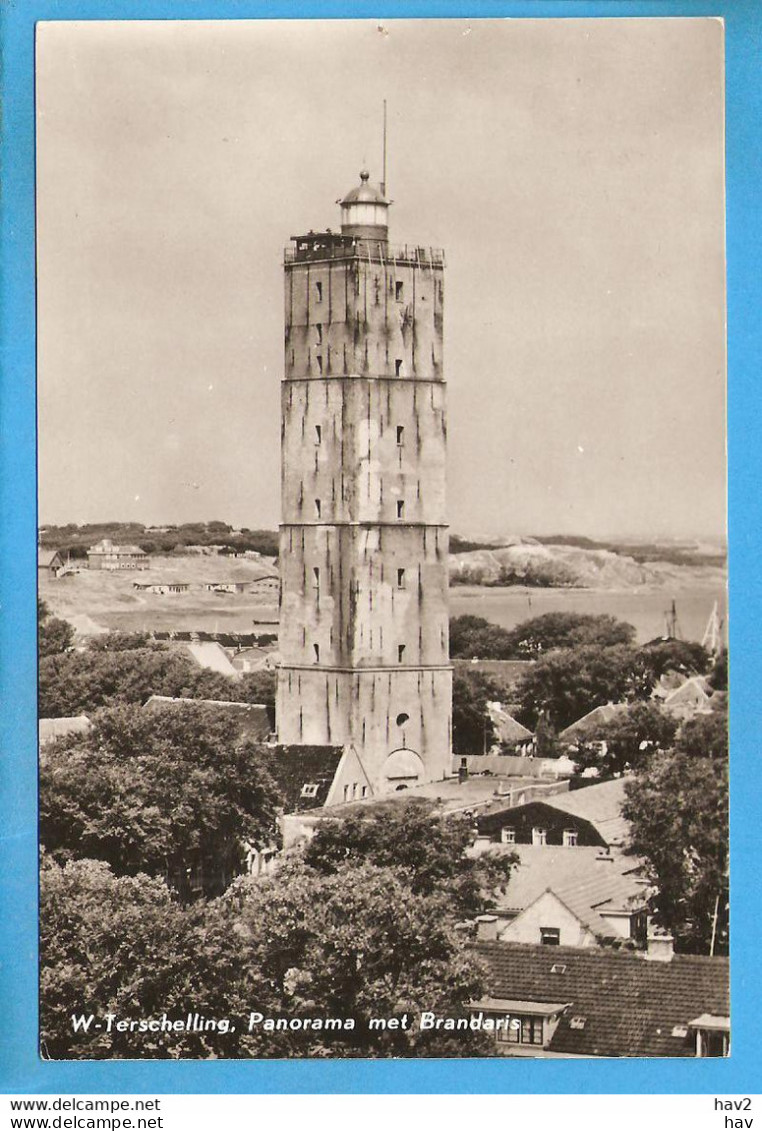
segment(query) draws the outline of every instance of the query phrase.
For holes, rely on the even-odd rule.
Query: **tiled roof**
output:
[[[589,892],[592,900],[601,898],[601,892],[610,893],[611,898],[618,898],[624,889],[635,891],[642,887],[633,873],[640,863],[639,858],[615,852],[607,856],[600,847],[577,846],[573,848],[522,844],[506,845],[493,844],[490,848],[504,852],[514,852],[519,858],[519,865],[512,872],[505,896],[499,901],[499,910],[520,911],[527,907],[543,892],[550,889],[563,898],[562,892],[571,889],[573,897],[575,887],[582,887],[584,897]],[[588,907],[596,905],[592,901]]]
[[[50,567],[57,558],[61,564],[62,562],[59,550],[50,550],[40,549],[38,552],[38,567]]]
[[[487,962],[489,998],[513,1001],[518,999],[530,1002],[564,1001],[569,1003],[547,1048],[552,1053],[585,1056],[692,1056],[691,1036],[684,1031],[690,1022],[705,1013],[721,1017],[729,1017],[729,968],[728,959],[676,954],[671,961],[649,961],[639,954],[605,948],[550,947],[500,942],[475,943],[476,952]],[[552,966],[564,972],[551,973]],[[581,1028],[577,1018],[585,1018]]]
[[[709,703],[709,698],[705,689],[705,681],[700,677],[691,677],[668,695],[664,701],[665,707],[694,704],[705,705]]]
[[[273,753],[272,771],[283,796],[285,813],[303,812],[324,806],[344,751],[343,746],[313,745],[286,745],[278,744],[269,748]],[[312,793],[313,785],[318,788]]]
[[[152,695],[144,705],[145,709],[176,707],[197,707],[214,708],[221,714],[233,719],[238,726],[241,736],[256,741],[261,741],[267,738],[274,728],[273,712],[266,705],[204,699],[176,698],[157,695]]]
[[[581,818],[590,822],[609,844],[623,843],[629,836],[629,823],[620,815],[625,796],[626,779],[618,778],[612,780],[587,786],[580,789],[551,796],[543,799],[544,803],[558,810]]]
[[[225,675],[234,675],[238,674],[229,657],[220,644],[213,642],[195,642],[187,645],[187,650],[191,657],[200,667]]]
[[[624,703],[614,704],[610,703],[597,707],[581,718],[577,720],[559,733],[558,738],[565,742],[592,735],[601,726],[607,724],[620,715],[627,713],[630,704]]]
[[[487,708],[489,716],[492,722],[499,740],[506,743],[516,743],[533,738],[532,733],[497,703],[488,703]]]

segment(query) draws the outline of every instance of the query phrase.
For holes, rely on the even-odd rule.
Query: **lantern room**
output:
[[[339,202],[341,206],[341,227],[342,235],[368,240],[383,242],[388,241],[388,209],[391,202],[386,199],[382,186],[374,186],[369,183],[369,171],[363,170],[360,175],[360,185],[354,188]]]

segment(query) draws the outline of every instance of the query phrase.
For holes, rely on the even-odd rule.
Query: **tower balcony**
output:
[[[294,246],[284,248],[284,263],[287,267],[297,263],[321,262],[356,258],[378,262],[403,264],[429,268],[445,266],[445,257],[443,249],[412,245],[392,245],[383,240],[359,238],[329,231],[292,237]]]

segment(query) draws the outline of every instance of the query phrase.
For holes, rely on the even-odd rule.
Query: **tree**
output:
[[[65,653],[74,645],[74,630],[68,622],[51,614],[48,606],[42,599],[38,598],[38,651],[41,658]]]
[[[706,715],[698,715],[684,722],[678,734],[675,744],[676,752],[692,758],[709,757],[724,763],[728,762],[729,752],[728,719],[726,711],[716,711]]]
[[[708,680],[711,687],[716,691],[728,691],[728,653],[727,648],[723,648],[715,658]]]
[[[671,747],[677,728],[677,722],[659,707],[651,703],[636,702],[607,722],[602,722],[586,735],[586,739],[575,758],[577,773],[594,766],[602,778],[618,775],[633,767],[656,751],[665,750]],[[601,753],[598,743],[605,743],[605,753]]]
[[[442,817],[433,813],[431,802],[407,801],[390,807],[376,808],[321,823],[305,850],[305,863],[322,874],[332,874],[345,865],[366,863],[393,869],[397,875],[404,876],[412,891],[419,894],[439,891],[450,898],[453,913],[460,917],[472,918],[494,906],[496,890],[504,891],[517,860],[516,855],[468,857],[464,854],[473,840],[472,822],[466,818]]]
[[[705,648],[700,643],[668,639],[664,639],[645,645],[640,650],[643,659],[657,680],[668,671],[676,671],[686,675],[705,673],[709,665],[709,656]]]
[[[690,953],[708,953],[714,938],[714,953],[728,953],[728,785],[727,762],[709,757],[692,757],[684,753],[656,754],[644,764],[627,784],[623,815],[631,824],[631,850],[645,859],[645,875],[656,888],[649,902],[656,922],[674,934],[677,948]]]
[[[453,749],[456,754],[481,754],[490,748],[495,738],[494,726],[487,712],[487,702],[501,699],[501,692],[496,683],[483,672],[456,669],[453,676],[452,711]]]
[[[515,655],[511,634],[507,630],[480,617],[469,615],[450,618],[450,657],[455,658],[508,659]]]
[[[631,645],[635,636],[634,627],[607,614],[596,615],[561,612],[551,612],[532,618],[517,625],[509,634],[507,645],[511,655],[532,660],[553,650],[585,646],[610,647],[617,645]]]
[[[247,948],[245,962],[256,969],[277,1000],[268,1008],[286,1018],[315,1017],[353,1018],[355,1024],[351,1032],[274,1034],[264,1045],[269,1055],[418,1056],[484,1055],[493,1050],[488,1038],[477,1032],[421,1031],[415,1023],[406,1030],[370,1029],[369,1018],[407,1015],[414,1023],[424,1009],[442,1015],[468,1017],[470,1003],[485,991],[484,971],[456,928],[452,902],[441,888],[430,893],[414,891],[393,867],[380,867],[368,862],[350,862],[325,875],[298,860],[286,862],[274,877],[263,882],[240,880],[236,891],[241,901],[240,923]]]
[[[150,711],[126,707],[103,710],[88,733],[71,736],[50,746],[40,768],[40,836],[47,850],[59,860],[84,857],[107,861],[118,875],[143,873],[168,879],[186,899],[191,893],[189,872],[201,873],[201,887],[212,895],[243,870],[243,840],[262,845],[273,840],[279,795],[269,771],[269,761],[261,748],[239,738],[235,721],[208,706],[188,706],[180,709],[170,706]]]
[[[142,704],[153,694],[171,697],[257,702],[273,706],[275,693],[275,672],[249,673],[238,679],[198,668],[188,655],[151,641],[143,641],[141,634],[112,633],[101,637],[84,651],[45,656],[39,664],[39,708],[41,717],[58,717],[92,712],[102,707],[124,704]]]
[[[637,651],[624,645],[608,647],[590,646],[560,649],[542,657],[521,677],[515,693],[520,704],[519,719],[528,726],[535,727],[541,712],[545,713],[548,722],[559,732],[598,706],[611,702],[647,698],[653,685],[653,677],[643,664]]]

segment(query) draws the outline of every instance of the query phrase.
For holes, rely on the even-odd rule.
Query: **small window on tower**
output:
[[[401,589],[405,588],[405,569],[397,569],[397,588]]]
[[[404,661],[404,655],[406,646],[403,643],[398,646],[398,662],[401,663]]]
[[[318,281],[315,283],[316,299],[317,302],[321,302],[323,297],[322,281]]]
[[[313,580],[315,588],[319,588],[320,584],[320,571],[318,567],[313,567]]]
[[[398,500],[396,503],[396,514],[398,519],[404,519],[404,501]]]
[[[409,721],[409,716],[406,712],[402,712],[396,716],[396,722],[398,726],[402,726]]]
[[[323,370],[323,360],[322,355],[316,355],[316,360],[319,372],[322,376]]]
[[[395,281],[395,295],[396,301],[402,301],[404,292],[404,283],[401,281]]]
[[[398,376],[402,375],[403,359],[397,358],[395,361],[395,375]]]
[[[321,323],[317,323],[315,327],[316,330],[317,340],[318,343],[322,343],[323,339],[323,328]]]
[[[403,446],[404,442],[404,426],[397,426],[396,433],[398,446]]]
[[[320,499],[315,499],[315,513],[317,518],[321,518],[321,512],[322,508]]]
[[[322,441],[322,430],[321,425],[315,425],[315,444],[320,445]]]
[[[314,663],[320,663],[320,647],[318,643],[313,644],[314,658]]]

